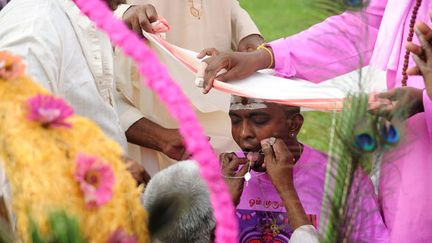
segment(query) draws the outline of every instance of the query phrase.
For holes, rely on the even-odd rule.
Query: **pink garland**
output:
[[[139,37],[129,30],[123,22],[115,18],[110,10],[105,3],[100,0],[73,0],[81,10],[85,14],[101,29],[109,34],[112,42],[123,49],[125,54],[134,59],[139,65],[140,74],[146,77],[144,83],[159,95],[160,98],[167,106],[171,115],[175,118],[180,125],[180,131],[185,140],[188,152],[192,154],[194,160],[199,162],[201,175],[207,183],[210,190],[210,195],[216,221],[216,242],[237,242],[237,231],[238,227],[231,198],[223,179],[220,174],[221,169],[218,161],[210,146],[196,117],[187,99],[179,87],[170,77],[165,67],[162,65],[154,54],[144,43]]]

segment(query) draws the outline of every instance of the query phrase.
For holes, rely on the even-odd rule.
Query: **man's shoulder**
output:
[[[15,0],[10,2],[11,6],[0,13],[0,34],[2,43],[10,43],[19,41],[19,39],[26,39],[27,44],[29,39],[39,39],[43,43],[53,42],[62,36],[67,30],[70,24],[66,13],[59,4],[59,2],[64,0]]]
[[[0,22],[31,23],[48,23],[53,24],[58,17],[65,14],[64,13],[59,5],[58,0],[14,0],[9,3],[10,7],[4,10],[0,15]]]

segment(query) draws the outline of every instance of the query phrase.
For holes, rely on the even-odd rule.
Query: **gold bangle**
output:
[[[266,68],[268,69],[272,68],[272,67],[274,63],[274,57],[272,52],[268,46],[266,45],[268,44],[260,44],[262,45],[258,46],[256,50],[260,50],[262,49],[266,50],[269,54],[271,59],[270,65]]]

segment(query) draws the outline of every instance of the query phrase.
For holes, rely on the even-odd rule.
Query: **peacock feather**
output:
[[[353,226],[357,216],[361,209],[361,203],[355,203],[362,200],[362,184],[357,180],[360,174],[373,175],[379,171],[382,154],[398,145],[402,137],[401,123],[399,117],[394,115],[391,121],[378,115],[373,115],[369,112],[368,107],[369,95],[365,93],[358,93],[348,96],[344,105],[342,112],[336,115],[333,125],[333,135],[329,155],[324,192],[323,203],[320,225],[320,230],[323,242],[333,243],[338,242],[353,242]]]
[[[346,77],[346,82],[341,83],[339,87],[348,94],[342,111],[338,113],[334,112],[330,127],[330,139],[328,154],[328,159],[319,227],[322,242],[330,243],[341,242],[358,242],[358,231],[364,230],[356,222],[362,215],[378,215],[366,210],[380,210],[377,208],[371,209],[363,207],[362,202],[366,196],[373,196],[373,190],[367,195],[362,184],[364,178],[374,177],[374,182],[378,181],[383,154],[399,145],[403,137],[402,123],[403,111],[398,112],[391,117],[369,112],[370,91],[376,80],[369,76],[370,72],[358,68],[365,66],[365,57],[366,41],[368,30],[366,26],[354,23],[349,30],[345,26],[341,27],[335,26],[317,34],[310,43],[314,45],[318,45],[328,52],[340,53],[349,50],[353,53],[358,51],[358,60],[346,62],[346,70],[359,70],[354,76]],[[357,11],[359,19],[363,18],[362,10],[368,6],[369,0],[310,0],[319,18],[326,17],[348,11]],[[320,37],[326,35],[337,36],[342,39],[343,47],[320,41]],[[310,66],[310,71],[316,71],[320,68],[320,73],[324,73],[323,77],[332,77],[332,70],[321,70],[329,66],[324,64],[320,66]]]

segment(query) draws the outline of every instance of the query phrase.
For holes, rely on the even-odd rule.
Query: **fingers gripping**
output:
[[[283,140],[279,139],[278,138],[273,146],[273,149],[275,156],[276,161],[284,162],[288,162],[290,164],[294,163],[293,162],[293,155],[289,150],[287,146],[284,142]]]
[[[158,15],[156,10],[154,6],[152,5],[147,5],[146,10],[145,8],[145,12],[150,23],[152,23],[158,20]]]
[[[272,143],[271,139],[266,139],[262,141],[261,142],[262,151],[264,154],[264,163],[266,167],[270,165],[271,164],[275,163],[275,157],[274,152],[272,147],[273,141]]]
[[[209,57],[215,56],[219,54],[219,51],[215,48],[205,48],[207,49],[203,49],[197,56],[197,58],[201,59],[205,57],[206,56],[211,56]]]
[[[236,174],[236,177],[241,177],[245,176],[245,174],[249,171],[249,167],[248,165],[244,165]]]
[[[139,25],[144,31],[151,33],[153,33],[153,27],[150,22],[149,18],[146,13],[146,12],[141,11],[138,13],[138,17]]]
[[[225,73],[229,65],[228,59],[223,56],[217,56],[215,57],[204,60],[208,65],[208,66],[205,71],[204,76],[204,88],[203,93],[206,94],[210,91],[213,86],[213,85],[215,78],[222,73],[219,73],[225,69]]]
[[[426,68],[426,64],[419,56],[415,55],[413,55],[413,59],[415,62],[417,66],[413,68],[411,68],[406,72],[409,74],[413,73],[414,74],[419,74],[423,73],[424,69]]]
[[[427,59],[432,58],[432,50],[431,45],[429,41],[430,40],[427,40],[425,35],[419,31],[417,30],[416,32],[422,48],[424,52],[426,60]]]
[[[222,169],[225,169],[229,163],[232,159],[233,155],[232,153],[224,153],[219,156],[219,157]]]
[[[243,158],[239,158],[233,153],[229,153],[225,154],[221,154],[220,159],[220,160],[222,164],[222,171],[227,175],[234,175],[238,169],[240,165],[242,165],[246,164],[247,160]],[[243,167],[238,173],[242,172],[244,167],[246,167],[246,171],[247,170],[247,166],[244,166]],[[248,171],[244,172],[245,173]]]

